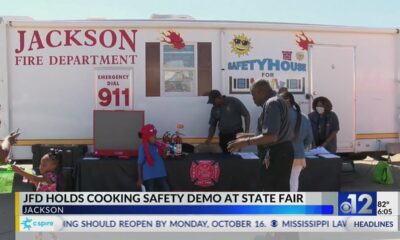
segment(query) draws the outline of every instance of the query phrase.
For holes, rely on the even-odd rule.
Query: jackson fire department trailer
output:
[[[156,124],[160,133],[175,129],[177,123],[184,123],[187,142],[201,143],[207,135],[210,106],[206,104],[208,90],[218,89],[224,94],[241,98],[251,113],[251,130],[255,131],[257,118],[261,110],[255,106],[249,93],[250,84],[260,78],[268,80],[274,88],[287,87],[295,96],[305,114],[309,112],[312,99],[318,96],[326,96],[331,100],[340,121],[340,131],[338,135],[338,152],[362,152],[383,150],[386,143],[399,141],[399,29],[377,29],[331,26],[246,22],[179,20],[134,20],[36,21],[29,18],[11,18],[3,17],[0,26],[0,135],[4,136],[10,131],[20,127],[22,134],[18,146],[14,148],[13,157],[17,159],[31,158],[30,146],[37,143],[52,144],[93,144],[93,109],[116,110],[145,110],[145,122]]]

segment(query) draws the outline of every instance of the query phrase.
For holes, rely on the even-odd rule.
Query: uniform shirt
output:
[[[321,115],[315,111],[311,113],[310,112],[309,117],[310,121],[313,132],[314,140],[316,145],[318,146],[322,145],[332,132],[337,131],[339,131],[339,121],[337,115],[333,112],[328,112]],[[325,148],[330,152],[335,153],[337,149],[337,138],[335,137]]]
[[[138,159],[138,163],[139,165],[143,165],[142,175],[143,181],[156,178],[165,177],[167,176],[165,168],[164,161],[161,157],[158,152],[157,146],[153,143],[149,143],[149,149],[151,156],[153,160],[153,165],[151,166],[147,164],[145,152],[143,145],[139,145]]]
[[[264,103],[262,112],[259,119],[257,129],[259,134],[267,135],[272,134],[277,135],[277,142],[273,144],[281,143],[286,141],[290,141],[293,135],[289,117],[287,102],[280,97],[276,96],[276,92],[272,92],[266,102]],[[266,151],[267,146],[262,146],[258,145],[258,152],[260,159],[264,159]],[[273,145],[268,146],[274,146]]]
[[[232,97],[227,96],[223,96],[224,98],[224,104],[219,107],[213,106],[211,110],[210,118],[209,123],[210,125],[216,127],[218,123],[219,131],[224,134],[234,133],[243,128],[242,121],[242,116],[250,114],[247,109],[244,105],[239,99]]]
[[[310,122],[306,116],[307,115],[301,114],[301,122],[298,136],[292,140],[292,142],[294,150],[294,158],[297,159],[301,158],[305,158],[305,146],[306,146],[310,145],[313,141],[313,134]],[[293,130],[293,138],[294,136],[294,132],[296,124],[297,116],[297,112],[294,108],[290,107],[289,108],[290,124]]]

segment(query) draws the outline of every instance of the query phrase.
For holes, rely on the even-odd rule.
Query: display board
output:
[[[124,157],[137,156],[137,151],[141,141],[138,134],[144,124],[144,111],[104,111],[94,110],[94,132],[94,153],[98,156],[113,156]]]

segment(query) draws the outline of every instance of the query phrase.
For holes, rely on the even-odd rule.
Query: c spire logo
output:
[[[31,223],[32,225],[32,219],[30,218],[24,218],[26,219],[21,222],[21,223],[24,230],[28,230],[28,231],[32,228]]]
[[[56,219],[45,216],[35,216],[33,217],[24,217],[20,219],[20,231],[26,232],[31,231],[54,231],[56,226],[59,226],[54,221]]]

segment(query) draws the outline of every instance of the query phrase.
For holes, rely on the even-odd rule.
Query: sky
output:
[[[400,0],[336,0],[332,1],[324,0],[199,0],[195,1],[189,0],[84,0],[0,0],[0,16],[28,16],[36,20],[82,20],[90,18],[121,19],[149,19],[152,14],[166,14],[189,15],[198,20],[223,20],[269,22],[296,23],[368,27],[387,28],[400,28]]]

